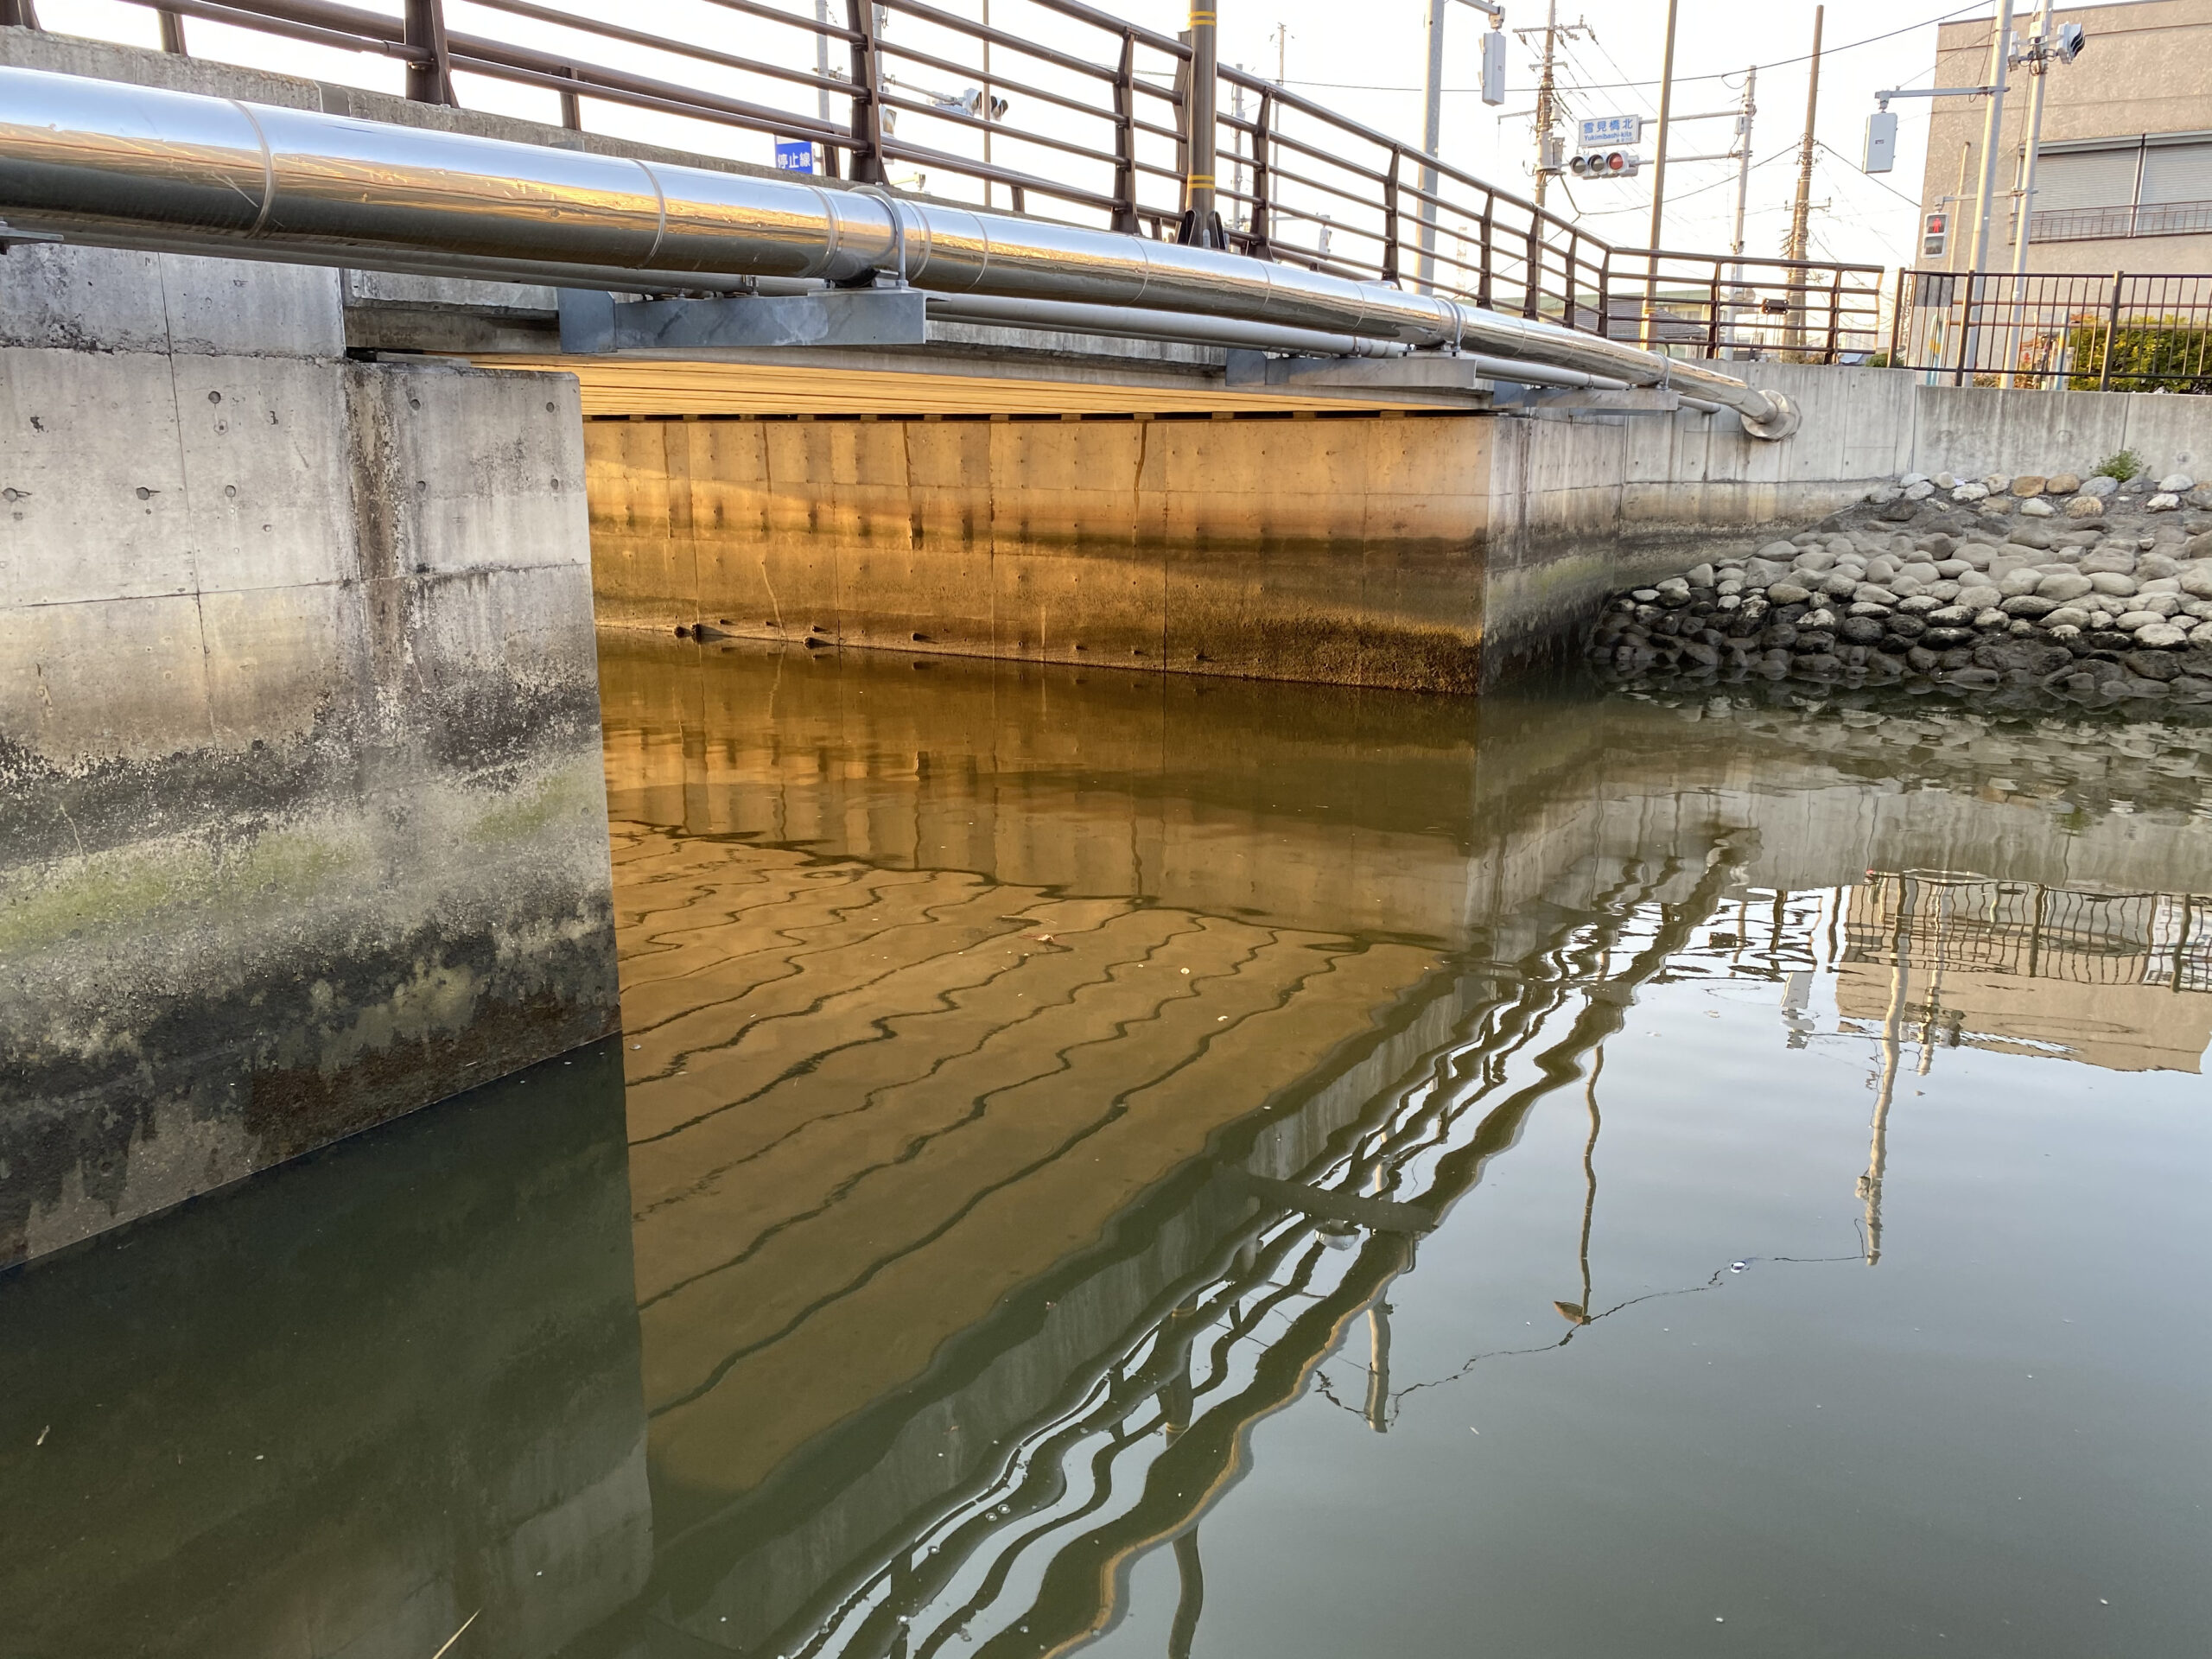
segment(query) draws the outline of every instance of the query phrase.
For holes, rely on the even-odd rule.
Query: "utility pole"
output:
[[[1557,0],[1548,0],[1543,37],[1542,60],[1535,112],[1535,124],[1538,154],[1534,191],[1535,204],[1541,209],[1545,204],[1548,180],[1556,163],[1554,156],[1553,140],[1556,120],[1555,59],[1558,35]]]
[[[1786,258],[1802,260],[1807,257],[1809,235],[1810,187],[1815,146],[1815,130],[1825,7],[1816,6],[1808,99],[1790,232],[1785,252]],[[1786,347],[1802,347],[1805,332],[1806,286],[1802,271],[1792,271],[1788,277],[1790,302],[1788,324],[1783,334]]]
[[[2044,0],[2034,41],[2034,54],[2029,66],[2031,85],[2027,132],[2019,176],[2013,227],[2012,329],[2008,337],[2006,386],[2016,386],[2020,321],[2026,295],[2025,272],[2031,219],[2049,67],[2054,0]]]
[[[1801,260],[1806,257],[1808,238],[1809,194],[1815,146],[1815,128],[1816,120],[1825,6],[1816,6],[1808,99],[1791,226],[1784,257]]]
[[[1456,0],[1429,0],[1424,111],[1423,152],[1433,158],[1440,149],[1441,106],[1446,11]],[[1418,281],[1422,291],[1433,292],[1439,177],[1435,167],[1424,162],[1420,175],[1421,254]],[[1457,0],[1489,16],[1493,32],[1502,29],[1505,15],[1502,0]],[[1498,61],[1500,74],[1497,96],[1502,97],[1502,54]],[[1495,102],[1485,79],[1484,101]]]
[[[1733,219],[1732,252],[1738,261],[1732,271],[1732,300],[1727,332],[1732,337],[1738,308],[1748,296],[1745,288],[1745,273],[1741,260],[1745,248],[1745,222],[1752,143],[1752,129],[1756,109],[1756,65],[1747,68],[1741,111],[1738,118],[1738,171]]]
[[[1751,153],[1753,120],[1756,113],[1755,91],[1757,69],[1755,66],[1747,68],[1742,111],[1738,119],[1739,162],[1731,251],[1740,259],[1745,246],[1745,221]],[[1742,270],[1738,265],[1734,281],[1740,286],[1743,280]]]
[[[1647,258],[1647,286],[1641,341],[1647,351],[1653,347],[1656,333],[1659,262],[1656,251],[1662,245],[1666,164],[1668,153],[1679,0],[1668,0],[1661,91],[1655,152],[1653,194],[1647,248],[1653,251]]]
[[[1541,36],[1541,54],[1535,119],[1535,134],[1537,148],[1534,200],[1540,208],[1545,205],[1549,179],[1563,169],[1564,143],[1556,134],[1560,116],[1556,75],[1558,43],[1592,34],[1585,19],[1566,26],[1559,24],[1557,0],[1548,0],[1547,21],[1543,29],[1516,29],[1513,34],[1525,45],[1531,45]]]
[[[2012,0],[1999,0],[1986,83],[1991,89],[1986,114],[1972,254],[1968,270],[1970,287],[1974,276],[1986,268],[1998,149],[2001,138],[2003,111],[2006,92],[2013,8]]]
[[[1679,0],[1669,0],[1662,60],[1662,87],[1658,114],[1658,131],[1655,146],[1654,180],[1648,247],[1656,250],[1662,245],[1662,218],[1671,107],[1677,16]]]

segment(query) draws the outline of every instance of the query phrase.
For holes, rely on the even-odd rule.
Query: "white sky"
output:
[[[1987,16],[1986,3],[1944,10],[1943,0],[1865,0],[1828,9],[1814,188],[1814,255],[1897,265],[1912,246],[1929,100],[1903,100],[1897,171],[1872,179],[1857,169],[1863,124],[1879,86],[1929,84],[1938,16]],[[1418,141],[1427,0],[1370,0],[1355,8],[1311,0],[1228,0],[1220,8],[1222,60],[1274,77],[1278,25],[1288,29],[1284,65],[1292,88],[1371,125]],[[1681,0],[1675,111],[1688,115],[1734,105],[1745,65],[1760,64],[1746,251],[1779,253],[1794,190],[1814,10],[1805,0]],[[1521,194],[1529,193],[1535,46],[1512,43],[1504,118],[1476,96],[1478,36],[1489,24],[1472,9],[1455,6],[1451,19],[1442,152],[1447,160]],[[1658,0],[1589,0],[1580,10],[1562,5],[1560,22],[1586,21],[1597,37],[1568,42],[1560,71],[1568,114],[1656,113],[1666,9]],[[768,43],[786,32],[695,0],[632,0],[618,11],[569,0],[574,10],[755,55],[812,57],[804,42]],[[395,61],[267,39],[189,19],[193,48],[211,56],[398,91],[402,71]],[[1703,161],[1671,166],[1665,244],[1688,251],[1725,250],[1732,211],[1734,163]],[[1549,204],[1617,245],[1642,246],[1647,232],[1652,141],[1647,133],[1643,178],[1610,183],[1564,182]],[[767,162],[766,137],[687,129],[671,118],[596,106],[589,123],[610,130]],[[118,0],[40,0],[47,28],[154,45],[154,15]],[[461,86],[462,103],[550,119],[550,94],[470,80]],[[1171,0],[1120,0],[1107,8],[1166,35],[1184,27],[1185,7]],[[529,40],[533,25],[450,2],[451,27]],[[1681,126],[1673,148],[1680,155],[1729,149],[1732,123],[1719,119]],[[1096,56],[1096,37],[1055,22],[1044,40]],[[1538,0],[1509,0],[1508,29],[1542,26]],[[811,108],[804,88],[746,89],[779,107]],[[981,0],[936,0],[944,8],[974,16]],[[918,39],[907,20],[893,19],[893,38]],[[1001,25],[1013,28],[1014,0],[1001,0]],[[1039,120],[1036,99],[1009,118]],[[374,10],[397,11],[397,0],[365,0]]]

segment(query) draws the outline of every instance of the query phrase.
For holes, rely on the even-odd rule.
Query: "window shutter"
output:
[[[2145,153],[2141,200],[2145,204],[2212,200],[2212,142],[2152,146]]]
[[[2038,157],[2032,209],[2037,213],[2129,207],[2134,200],[2138,149],[2132,143],[2125,148],[2044,154]]]

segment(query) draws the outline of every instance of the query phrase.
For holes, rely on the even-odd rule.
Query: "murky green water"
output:
[[[2212,727],[1983,716],[1933,699],[1439,700],[637,642],[609,644],[602,664],[626,1036],[0,1282],[0,1653],[49,1656],[1140,1655],[2196,1655],[2212,1624],[2210,1106],[2201,1071],[2212,1012]]]

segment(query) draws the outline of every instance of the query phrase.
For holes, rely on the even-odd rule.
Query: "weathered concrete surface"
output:
[[[696,622],[760,637],[1294,679],[1471,690],[1478,678],[1485,428],[1462,418],[1304,421],[594,422],[587,429],[598,609],[603,624],[664,628]]]
[[[337,271],[48,247],[10,254],[0,292],[0,1264],[46,1252],[610,1031],[615,1003],[577,410],[573,385],[552,377],[345,362]]]
[[[434,1655],[474,1612],[467,1652],[529,1659],[558,1652],[643,1587],[652,1549],[619,1058],[611,1043],[548,1065],[137,1230],[0,1278],[0,1646],[27,1659],[88,1656]]]
[[[902,419],[592,421],[586,428],[599,614],[603,626],[665,629],[702,623],[738,636],[1433,691],[1474,691],[1566,651],[1602,598],[1626,578],[1678,563],[1684,547],[1740,548],[1834,510],[1894,472],[1927,390],[1886,371],[1746,365],[1757,381],[1784,389],[1807,410],[1806,432],[1782,445],[1751,439],[1733,419],[1657,407],[1624,409],[1590,393],[1547,395],[1512,415],[1030,421]]]

